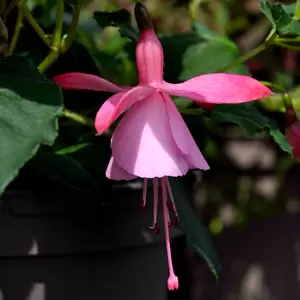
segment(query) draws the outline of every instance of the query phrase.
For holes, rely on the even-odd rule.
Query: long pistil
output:
[[[178,277],[175,275],[173,266],[172,262],[172,258],[170,242],[169,229],[169,223],[168,219],[169,213],[167,205],[167,179],[168,178],[165,177],[161,178],[162,198],[163,209],[164,223],[165,234],[166,246],[167,255],[168,259],[169,273],[169,277],[167,282],[169,291],[170,290],[174,290],[179,288],[179,284]]]

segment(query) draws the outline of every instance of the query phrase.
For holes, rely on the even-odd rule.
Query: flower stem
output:
[[[76,4],[73,9],[72,17],[72,21],[70,27],[68,31],[67,37],[61,48],[61,52],[64,53],[70,48],[75,38],[76,34],[76,29],[79,22],[80,12],[81,5],[80,4]]]
[[[64,5],[64,2],[61,0],[56,0],[56,20],[55,29],[53,34],[52,45],[52,49],[55,48],[59,48],[61,41],[62,32],[63,24]]]
[[[12,55],[16,46],[19,36],[22,26],[23,18],[23,14],[21,9],[19,7],[18,12],[18,14],[15,26],[14,32],[11,43],[10,44],[8,52],[8,55]]]
[[[8,32],[7,28],[2,20],[1,16],[0,19],[0,57],[5,56],[7,55],[8,41]]]
[[[58,55],[65,53],[69,49],[73,42],[76,35],[76,30],[79,20],[81,4],[76,4],[73,11],[72,20],[68,33],[65,43],[61,41],[62,33],[64,8],[62,0],[57,0],[57,6],[56,25],[55,30],[53,34],[53,40],[51,50],[46,58],[42,62],[38,67],[38,69],[41,73],[46,71],[56,60],[60,56]]]
[[[21,3],[23,2],[19,3],[19,8],[22,12],[23,15],[39,36],[44,42],[46,45],[50,47],[50,42],[42,28],[39,25],[33,17],[27,6],[23,3]]]
[[[279,43],[277,42],[282,43],[282,42],[285,43],[285,42],[292,43],[299,43],[300,41],[300,37],[286,38],[278,37],[275,39],[275,43]]]
[[[279,41],[276,41],[276,45],[281,47],[289,49],[298,51],[300,50],[300,46],[296,46],[285,44],[287,43],[279,42],[281,40],[277,40]]]
[[[217,72],[224,72],[228,71],[246,61],[251,58],[255,56],[269,47],[270,44],[265,42],[249,52],[242,56],[238,58],[228,65],[218,70]]]
[[[4,14],[4,21],[8,15],[17,4],[18,6],[18,3],[22,0],[12,0],[5,9]],[[6,0],[4,0],[5,3]]]
[[[267,87],[273,88],[277,90],[282,93],[286,93],[286,90],[284,88],[277,84],[266,81],[260,81],[260,83],[261,83]]]
[[[58,50],[56,49],[54,50],[50,50],[50,51],[46,58],[41,62],[37,68],[40,73],[42,73],[46,71],[56,60],[59,54]]]
[[[72,120],[76,122],[89,127],[94,128],[94,124],[93,120],[90,119],[84,116],[72,111],[65,108],[63,111],[62,115],[67,118]]]
[[[6,5],[6,0],[0,0],[0,15],[1,17],[5,15]]]
[[[60,53],[60,48],[62,32],[63,24],[64,4],[65,3],[61,0],[56,0],[56,21],[55,28],[53,34],[51,49],[49,53],[46,58],[42,61],[38,67],[39,72],[43,73],[44,72],[55,62],[58,57]]]

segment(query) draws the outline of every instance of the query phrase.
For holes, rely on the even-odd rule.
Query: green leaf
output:
[[[264,0],[260,0],[260,6],[261,10],[269,20],[272,24],[273,28],[276,30],[279,35],[299,35],[300,33],[300,22],[294,19],[291,15],[291,7],[289,7],[280,3],[277,3],[273,4]]]
[[[296,3],[291,3],[293,4],[282,4],[283,9],[287,12],[285,13],[291,14],[289,15],[294,15],[294,14],[296,7]]]
[[[287,141],[285,135],[277,128],[270,128],[270,134],[273,138],[275,142],[279,145],[282,150],[288,153],[292,156],[293,155],[292,150],[292,148]]]
[[[250,135],[252,136],[262,131],[267,130],[282,150],[290,154],[292,153],[291,148],[288,144],[284,135],[280,131],[276,122],[261,113],[253,104],[249,103],[245,103],[241,104],[232,104],[217,105],[214,109],[210,119],[218,123],[233,123],[238,125]]]
[[[70,146],[57,150],[55,153],[60,155],[71,154],[85,148],[86,147],[87,147],[91,144],[87,143],[82,143],[78,144]]]
[[[164,76],[166,80],[170,82],[174,82],[178,81],[178,77],[179,77],[182,70],[181,62],[183,56],[185,52],[188,47],[195,44],[201,41],[195,32],[189,32],[187,33],[182,33],[173,35],[165,36],[160,36],[159,38],[162,44],[164,51],[165,64],[164,71]]]
[[[219,277],[220,267],[217,256],[212,244],[211,237],[207,228],[203,226],[191,207],[190,202],[193,198],[192,191],[192,187],[187,184],[186,178],[182,177],[171,177],[169,178],[176,207],[180,220],[180,224],[186,234],[189,246],[199,255],[205,260],[209,267],[212,272],[217,280]]]
[[[216,106],[213,111],[211,117],[215,122],[230,123],[234,123],[241,127],[248,134],[252,136],[263,130],[271,121],[269,118],[260,113],[255,106],[247,103],[246,104],[221,104]]]
[[[180,80],[186,80],[198,75],[211,73],[215,72],[231,63],[240,56],[239,49],[235,43],[226,37],[217,34],[211,31],[206,26],[199,24],[195,24],[195,34],[197,34],[199,41],[198,43],[191,45],[187,48],[183,56],[182,65],[183,68],[180,76]],[[227,71],[231,73],[244,74],[249,74],[247,68],[242,64]]]
[[[54,154],[38,155],[31,161],[34,166],[42,173],[48,176],[49,178],[57,180],[62,182],[68,186],[86,192],[95,192],[99,189],[97,183],[94,179],[92,175],[85,169],[81,162],[67,154],[62,155],[53,153]]]
[[[11,56],[5,59],[0,63],[0,134],[1,138],[0,149],[0,159],[1,163],[0,180],[0,195],[9,183],[15,178],[19,171],[30,158],[34,156],[41,144],[48,145],[52,145],[57,135],[58,125],[57,120],[62,111],[62,96],[60,88],[53,83],[47,80],[38,72],[33,64],[28,60],[24,58]]]

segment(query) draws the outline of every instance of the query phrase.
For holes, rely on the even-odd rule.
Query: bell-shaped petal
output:
[[[263,98],[272,94],[272,91],[256,80],[248,76],[232,74],[217,73],[213,74],[208,74],[199,76],[178,84],[172,84],[164,82],[159,88],[163,91],[171,95],[189,98],[195,101],[220,104],[232,104],[246,102]]]
[[[116,164],[114,159],[115,158],[111,157],[106,172],[106,177],[110,179],[117,180],[132,180],[136,178],[137,176],[130,174]]]
[[[181,176],[186,174],[189,169],[189,165],[184,155],[177,146],[172,135],[166,105],[160,93],[156,92],[144,100],[136,103],[132,106],[121,120],[116,129],[113,135],[111,144],[112,150],[112,155],[117,165],[129,173],[142,178],[149,178],[169,176]]]
[[[167,108],[167,111],[169,118],[170,125],[173,137],[178,147],[185,156],[191,168],[197,168],[203,170],[208,170],[209,167],[206,161],[195,142],[190,132],[175,105],[169,96],[163,93],[163,97]]]
[[[292,125],[286,128],[285,135],[288,142],[292,147],[294,149],[292,149],[294,157],[297,161],[300,161],[300,121],[297,121]]]
[[[133,88],[126,93],[124,92],[116,94],[109,98],[104,103],[100,108],[96,116],[95,123],[95,127],[98,134],[101,134],[108,129],[113,122],[127,109],[134,103],[142,100],[147,97],[155,91],[149,87],[139,86],[134,88]]]
[[[91,90],[96,91],[111,92],[115,93],[125,91],[129,89],[129,87],[120,87],[100,77],[94,75],[77,72],[71,72],[73,73],[68,73],[56,76],[50,79],[64,89],[81,90]]]

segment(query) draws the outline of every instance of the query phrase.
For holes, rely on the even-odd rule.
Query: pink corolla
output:
[[[102,78],[92,75],[80,73],[69,73],[57,76],[53,80],[65,89],[85,89],[97,91],[104,91],[116,93],[103,104],[96,115],[95,124],[96,131],[101,134],[109,128],[112,124],[123,112],[127,111],[118,124],[113,134],[111,141],[112,155],[105,175],[112,180],[131,180],[135,178],[144,178],[143,205],[146,205],[147,185],[148,179],[153,179],[154,215],[152,229],[158,231],[157,218],[157,210],[159,199],[158,190],[161,185],[161,196],[169,271],[168,286],[169,290],[179,289],[178,277],[175,275],[172,263],[169,234],[170,219],[173,215],[178,220],[168,176],[183,176],[191,169],[208,170],[209,166],[201,153],[176,107],[170,97],[172,95],[190,98],[200,105],[211,105],[219,103],[239,103],[259,99],[270,95],[271,91],[254,79],[247,76],[219,73],[199,76],[178,84],[167,83],[163,79],[164,56],[162,46],[154,31],[150,17],[146,7],[138,2],[135,7],[135,15],[140,31],[140,35],[136,50],[136,61],[139,78],[139,84],[134,87],[126,87],[118,86]]]

